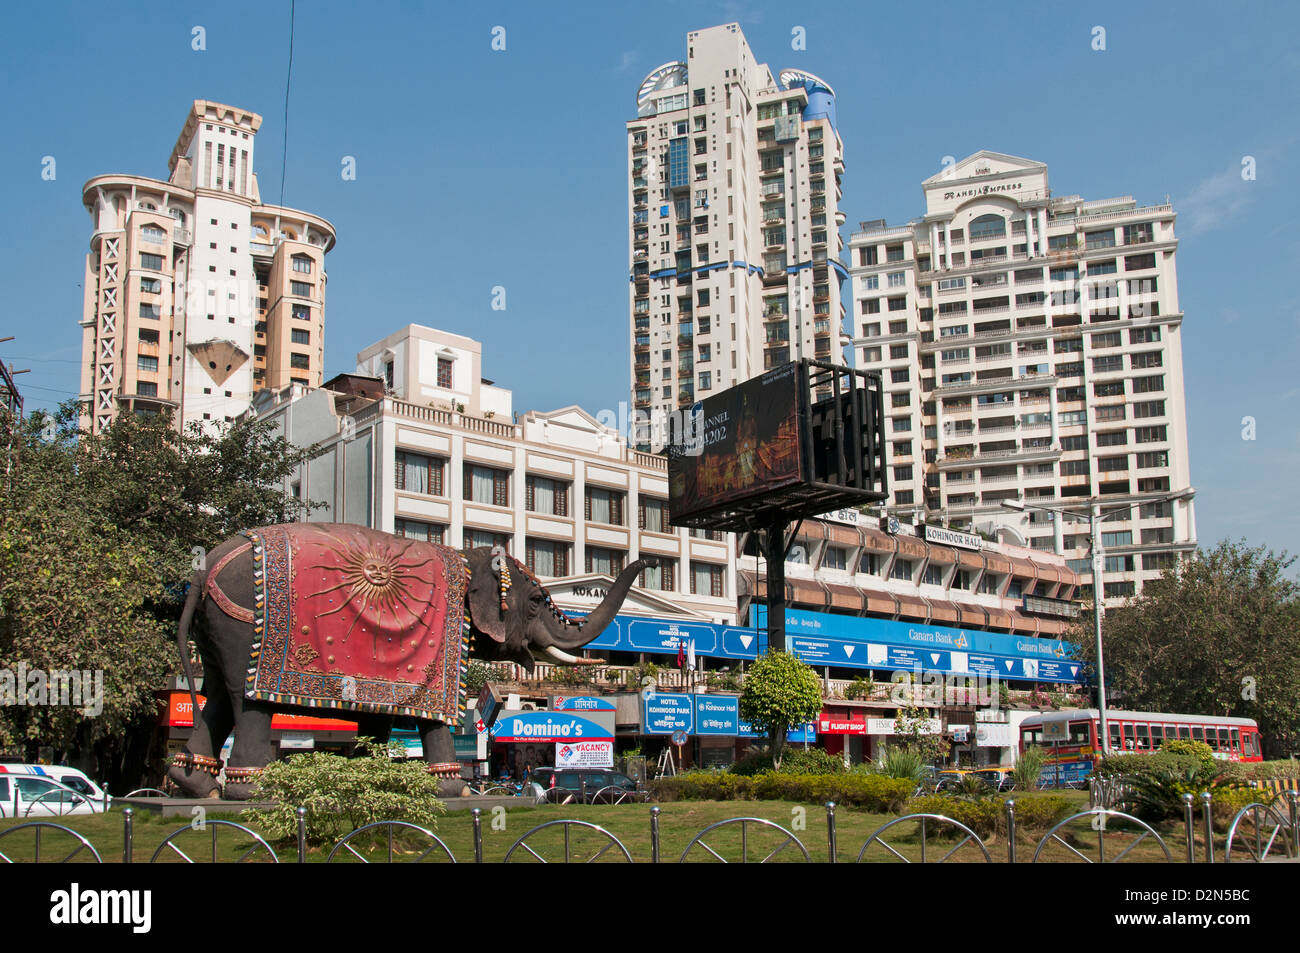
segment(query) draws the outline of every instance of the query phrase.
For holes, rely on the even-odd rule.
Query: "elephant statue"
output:
[[[168,768],[167,778],[185,797],[219,797],[220,751],[232,729],[236,733],[226,772],[225,799],[246,800],[272,755],[271,718],[275,712],[328,715],[358,722],[358,734],[386,740],[395,716],[415,716],[431,773],[443,779],[443,794],[463,793],[450,727],[462,718],[466,702],[463,679],[470,652],[484,661],[513,661],[531,671],[536,656],[566,664],[592,664],[572,654],[597,637],[616,614],[644,563],[636,560],[620,573],[600,605],[582,620],[566,616],[528,569],[498,547],[460,551],[348,524],[300,523],[257,528],[229,539],[207,555],[205,566],[193,575],[178,628],[177,643],[193,700],[189,653],[190,628],[204,668],[206,706],[200,711],[195,699],[192,738]]]

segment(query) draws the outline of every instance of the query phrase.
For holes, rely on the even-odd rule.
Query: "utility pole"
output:
[[[6,438],[5,469],[5,483],[6,493],[11,487],[11,475],[16,465],[14,458],[16,430],[23,418],[23,399],[13,380],[14,375],[30,372],[26,369],[15,371],[0,359],[0,407],[3,407]],[[0,339],[1,344],[15,339],[12,335]]]

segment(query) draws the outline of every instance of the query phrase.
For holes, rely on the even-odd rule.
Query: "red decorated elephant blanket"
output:
[[[255,598],[253,614],[254,640],[244,693],[248,698],[308,707],[372,712],[454,722],[462,716],[465,702],[462,686],[467,644],[465,599],[468,570],[458,552],[447,547],[398,537],[354,525],[298,523],[266,527],[245,533],[252,545]]]

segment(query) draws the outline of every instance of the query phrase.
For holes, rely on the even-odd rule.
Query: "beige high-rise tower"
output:
[[[1066,556],[1071,567],[1093,584],[1089,520],[1051,512],[1101,506],[1102,594],[1110,603],[1120,603],[1196,547],[1181,343],[1183,316],[1177,286],[1175,212],[1169,204],[1141,205],[1130,196],[1089,200],[1050,191],[1045,163],[985,150],[949,165],[924,182],[925,214],[903,225],[867,222],[849,239],[855,308],[854,344],[858,366],[881,373],[888,396],[885,409],[892,509]]]
[[[801,356],[842,361],[840,283],[848,274],[839,262],[840,184],[844,150],[836,129],[835,95],[829,84],[802,70],[773,71],[756,61],[737,23],[688,33],[686,60],[667,62],[644,78],[636,96],[637,118],[627,121],[632,404],[637,413],[661,418],[706,396]],[[658,445],[663,437],[636,441]]]
[[[124,174],[98,175],[83,186],[83,201],[93,223],[85,269],[81,389],[84,424],[98,432],[121,410],[174,409],[179,426],[194,421],[229,421],[249,407],[253,392],[297,382],[318,387],[322,381],[325,284],[324,256],[336,243],[334,226],[315,214],[262,203],[252,161],[260,115],[235,107],[196,99],[169,159],[168,181]]]

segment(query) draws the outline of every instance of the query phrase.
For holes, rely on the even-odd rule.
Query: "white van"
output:
[[[78,769],[60,766],[21,764],[0,764],[0,817],[40,817],[56,815],[101,813],[111,800],[106,798],[103,790]]]

